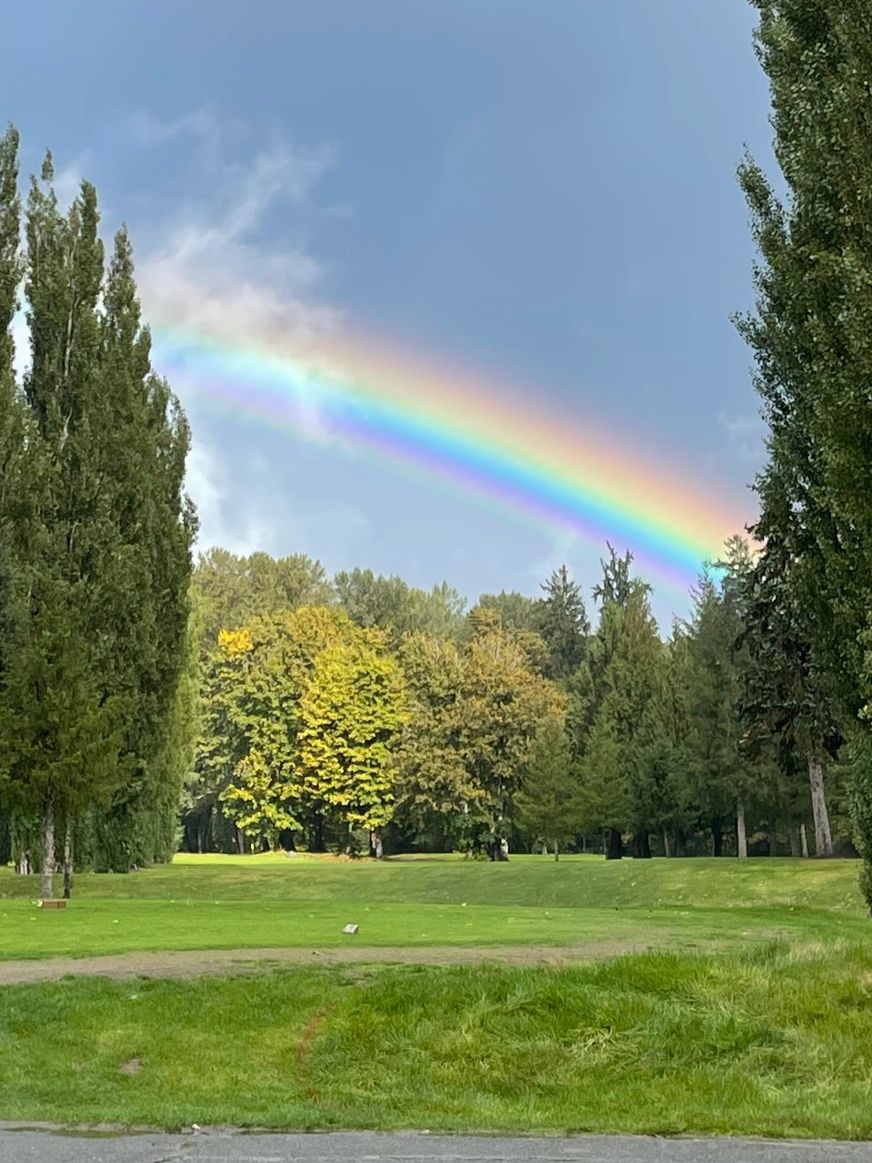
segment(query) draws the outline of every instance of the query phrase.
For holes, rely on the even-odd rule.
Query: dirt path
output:
[[[208,974],[221,975],[267,971],[287,965],[333,965],[355,963],[392,963],[442,965],[473,965],[491,962],[521,966],[556,966],[644,951],[650,947],[650,941],[590,941],[566,947],[505,946],[468,947],[436,946],[423,948],[347,946],[326,948],[259,948],[251,949],[142,952],[76,958],[68,957],[0,962],[0,985],[54,981],[69,975],[120,979],[135,976],[167,978],[190,978]]]

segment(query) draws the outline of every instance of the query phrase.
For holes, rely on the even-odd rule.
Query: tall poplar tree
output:
[[[753,0],[760,16],[756,40],[758,56],[770,82],[775,153],[787,191],[780,201],[759,165],[747,158],[740,171],[760,255],[756,271],[757,311],[739,324],[757,359],[757,381],[769,430],[769,462],[758,483],[762,504],[760,533],[791,547],[788,583],[809,635],[810,668],[828,673],[851,717],[870,701],[868,656],[872,605],[872,347],[872,95],[872,10],[866,0]],[[858,784],[857,824],[862,832],[871,813],[862,808],[867,792]],[[769,496],[783,498],[785,504],[770,505]]]
[[[189,735],[179,721],[178,689],[190,662],[191,645],[187,632],[190,604],[191,547],[196,525],[193,507],[184,493],[185,464],[190,440],[186,418],[170,388],[150,367],[150,332],[142,324],[134,277],[132,250],[125,230],[118,232],[103,291],[104,308],[100,320],[100,387],[109,407],[99,452],[108,521],[117,543],[114,567],[103,572],[100,598],[102,613],[112,628],[104,665],[108,691],[136,710],[125,720],[125,754],[131,770],[98,831],[103,848],[108,848],[107,864],[118,869],[169,858],[174,847],[180,789],[189,752]]]
[[[21,411],[17,397],[14,373],[14,350],[11,329],[12,320],[16,310],[21,269],[19,250],[20,222],[20,201],[18,193],[18,135],[11,126],[0,140],[0,725],[5,705],[6,670],[11,648],[15,622],[12,545],[13,523],[24,498],[19,470],[21,461]],[[6,844],[10,831],[10,806],[8,792],[4,794],[5,771],[4,740],[0,729],[0,830]],[[4,850],[3,859],[8,858],[9,852]]]
[[[50,895],[57,853],[62,849],[68,890],[73,836],[91,822],[90,844],[114,850],[104,865],[122,867],[171,854],[182,765],[189,753],[181,720],[191,700],[179,697],[189,648],[188,584],[194,517],[182,490],[188,439],[186,423],[168,387],[150,371],[148,332],[140,326],[129,245],[122,231],[106,274],[95,189],[86,181],[66,213],[57,203],[49,154],[27,200],[24,290],[30,338],[30,362],[19,395],[10,379],[8,325],[1,328],[0,386],[14,426],[3,420],[0,449],[11,449],[14,489],[5,466],[0,481],[0,513],[11,619],[0,698],[0,735],[3,745],[3,799],[22,820],[39,820],[43,896]],[[16,140],[10,131],[0,149],[0,289],[3,322],[15,308],[17,235]]]

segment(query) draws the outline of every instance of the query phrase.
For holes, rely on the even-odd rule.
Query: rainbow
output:
[[[669,586],[686,590],[704,562],[717,556],[726,537],[740,530],[747,518],[704,496],[696,482],[681,479],[603,434],[543,408],[514,390],[448,367],[417,362],[394,348],[388,350],[356,337],[328,335],[311,342],[291,342],[283,335],[236,335],[224,329],[178,327],[165,320],[155,328],[155,363],[167,376],[179,377],[211,401],[258,422],[285,428],[300,439],[327,443],[369,453],[419,475],[440,480],[474,498],[490,500],[520,518],[578,534],[601,548],[608,539],[620,549],[631,548],[643,570],[652,571]]]

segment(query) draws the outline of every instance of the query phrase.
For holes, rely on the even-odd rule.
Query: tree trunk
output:
[[[777,840],[777,820],[770,821],[768,841],[769,856],[777,856],[778,841]]]
[[[53,895],[53,878],[55,867],[55,829],[53,804],[49,801],[46,805],[43,817],[43,852],[41,886],[41,899],[51,899]]]
[[[380,830],[377,829],[370,832],[370,855],[378,860],[382,860],[384,855],[383,848],[383,842]]]
[[[714,857],[719,857],[723,856],[723,831],[720,819],[713,822],[711,826],[713,842],[713,853]]]
[[[664,827],[663,832],[663,837],[664,855],[667,859],[671,856],[669,836],[667,831]]]
[[[800,831],[801,853],[803,858],[808,859],[809,857],[809,851],[806,827],[804,821],[800,826]]]
[[[605,856],[606,860],[622,859],[623,855],[623,844],[622,835],[619,830],[612,828],[607,831],[606,838],[606,849]]]
[[[237,836],[237,842],[239,854],[244,855],[246,847],[245,842],[245,836],[242,830],[237,826],[236,830]]]
[[[69,819],[65,823],[63,858],[63,896],[66,900],[71,898],[72,891],[73,869],[73,854],[72,825]]]
[[[559,841],[556,839],[554,839],[553,844],[554,852],[554,856],[555,862],[559,860]]]
[[[324,821],[323,817],[320,813],[316,813],[313,818],[312,839],[311,851],[321,853],[326,851],[326,844],[324,828]]]
[[[746,826],[745,807],[743,800],[740,799],[737,804],[737,855],[739,859],[747,859],[748,855]]]
[[[652,856],[650,845],[650,839],[648,833],[638,833],[633,836],[632,846],[634,858],[646,859],[650,859]]]
[[[791,857],[796,858],[800,857],[800,846],[799,831],[795,824],[791,824],[789,830],[790,853]]]
[[[823,760],[819,746],[813,746],[808,753],[808,768],[815,833],[816,857],[833,857],[833,848],[825,793]]]

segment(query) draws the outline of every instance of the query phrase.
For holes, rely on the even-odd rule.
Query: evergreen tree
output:
[[[548,718],[538,731],[531,748],[526,780],[516,799],[518,822],[532,837],[552,846],[555,861],[559,860],[560,849],[578,831],[582,818],[578,781],[572,769],[572,758],[563,720],[558,715]]]
[[[545,642],[548,652],[547,676],[558,681],[565,681],[577,670],[584,657],[589,625],[580,588],[570,577],[566,566],[562,565],[559,569],[554,571],[542,586],[546,596],[541,600],[537,628]]]
[[[20,203],[18,192],[18,135],[11,126],[0,140],[0,693],[2,686],[6,651],[12,631],[12,523],[25,515],[20,511],[23,482],[20,477],[22,440],[21,435],[22,414],[17,396],[14,372],[14,346],[11,331],[12,320],[18,305],[17,291],[22,271],[19,255]]]
[[[718,586],[709,573],[703,573],[697,588],[689,636],[686,701],[688,724],[687,753],[693,799],[699,812],[700,822],[711,832],[714,856],[722,855],[725,831],[735,820],[737,832],[737,852],[747,856],[745,824],[745,771],[740,750],[741,729],[738,712],[739,676],[734,661],[734,648],[740,630],[725,602]]]
[[[127,774],[118,754],[122,708],[120,700],[102,690],[100,675],[105,611],[96,617],[104,573],[117,569],[113,533],[102,488],[100,442],[107,432],[107,417],[99,377],[99,328],[97,310],[103,267],[95,192],[86,182],[66,217],[60,213],[51,185],[51,157],[44,164],[41,182],[32,182],[27,213],[27,262],[25,287],[31,338],[31,364],[23,384],[30,421],[24,454],[33,483],[34,523],[18,527],[14,550],[16,582],[28,596],[28,608],[18,627],[6,679],[5,734],[9,744],[10,795],[20,811],[42,820],[42,895],[51,896],[57,836],[85,806],[105,799]]]
[[[142,326],[129,240],[124,230],[119,232],[105,282],[100,323],[102,393],[111,403],[101,444],[102,491],[116,543],[113,569],[102,571],[100,609],[114,630],[103,664],[107,688],[136,710],[127,717],[125,749],[132,771],[102,824],[103,836],[113,849],[109,864],[120,869],[168,858],[174,848],[179,796],[190,752],[191,731],[180,724],[179,686],[183,682],[190,651],[189,639],[191,550],[196,524],[192,506],[182,490],[190,438],[186,418],[167,384],[153,373],[150,363],[150,333]]]
[[[741,695],[742,710],[752,745],[776,738],[781,742],[782,754],[794,750],[807,768],[817,856],[834,855],[825,785],[826,764],[837,753],[841,740],[830,677],[817,663],[813,646],[814,632],[807,619],[808,608],[800,603],[794,580],[795,557],[789,541],[792,523],[784,518],[785,497],[776,495],[777,479],[773,476],[765,485],[764,516],[757,528],[758,536],[766,539],[756,560],[741,579],[745,592],[746,627],[743,639],[748,658]]]
[[[631,575],[632,554],[619,557],[609,545],[609,559],[603,562],[603,580],[593,591],[600,602],[600,623],[590,643],[587,665],[590,678],[578,676],[573,689],[581,682],[586,692],[587,737],[575,743],[581,758],[585,800],[588,806],[588,825],[605,830],[607,858],[620,858],[623,852],[623,832],[632,831],[632,849],[637,856],[651,856],[649,833],[657,822],[653,793],[646,773],[645,752],[652,740],[655,720],[653,703],[658,696],[663,674],[663,649],[650,608],[648,585]]]

